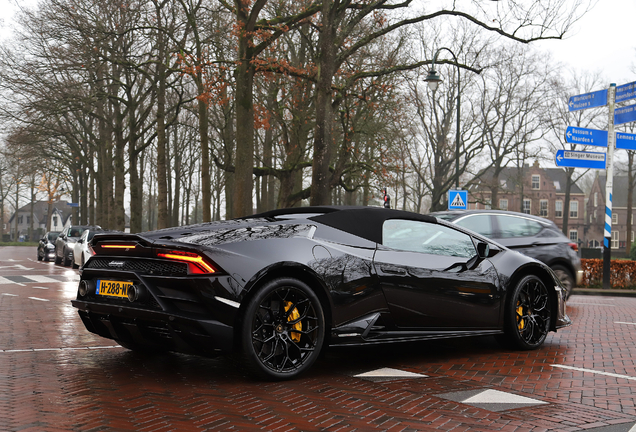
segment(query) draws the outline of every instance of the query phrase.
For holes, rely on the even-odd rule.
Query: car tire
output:
[[[565,288],[566,290],[566,299],[569,298],[575,286],[575,282],[574,278],[570,272],[563,266],[559,265],[554,265],[552,269]]]
[[[552,314],[551,302],[548,290],[542,281],[537,276],[529,275],[522,278],[517,284],[506,302],[504,325],[504,334],[496,338],[505,347],[516,349],[525,350],[537,349],[543,344],[550,329]]]
[[[325,319],[321,303],[316,294],[309,286],[298,280],[290,278],[278,278],[268,282],[257,291],[246,307],[241,326],[241,352],[246,366],[252,375],[271,380],[282,380],[294,378],[309,369],[319,356],[325,339]]]
[[[67,267],[70,266],[73,261],[73,260],[68,258],[68,254],[64,253],[63,256],[63,266]]]
[[[43,259],[42,255],[41,257],[39,250],[37,253],[37,259],[38,261],[42,261]]]
[[[57,249],[55,249],[55,256],[54,263],[58,265],[60,265],[62,262],[62,258],[58,256]]]

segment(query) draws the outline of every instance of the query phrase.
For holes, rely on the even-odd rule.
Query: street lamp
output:
[[[425,80],[432,91],[435,92],[442,80],[435,70],[435,65],[438,56],[441,51],[444,50],[448,51],[452,55],[457,67],[458,78],[457,79],[457,88],[458,92],[457,99],[457,114],[456,137],[455,160],[455,185],[456,189],[459,189],[459,154],[460,142],[459,144],[460,136],[460,69],[457,58],[451,50],[445,47],[443,47],[438,49],[434,55],[431,68]]]

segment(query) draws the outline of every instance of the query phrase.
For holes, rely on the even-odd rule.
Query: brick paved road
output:
[[[527,352],[512,352],[501,349],[491,338],[468,339],[357,349],[330,349],[308,375],[289,383],[255,383],[236,368],[233,358],[207,359],[177,354],[167,354],[154,357],[137,355],[85,331],[69,301],[74,298],[78,276],[75,270],[35,261],[35,248],[0,247],[0,431],[143,431],[258,430],[302,431],[413,431],[417,430],[472,431],[629,431],[636,422],[634,398],[636,391],[636,298],[573,296],[567,309],[575,325],[550,336],[542,350]]]

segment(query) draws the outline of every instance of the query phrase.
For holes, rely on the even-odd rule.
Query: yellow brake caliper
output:
[[[525,326],[525,320],[523,317],[523,308],[520,303],[521,302],[517,302],[517,306],[516,311],[517,315],[518,327],[519,330],[524,330]]]
[[[300,315],[297,309],[298,308],[294,308],[290,314],[289,313],[288,322],[290,322],[299,319]],[[301,334],[293,331],[289,333],[291,338],[294,342],[299,342],[301,338]],[[300,321],[293,325],[293,329],[298,331],[302,331],[302,324]],[[293,306],[293,302],[285,302],[285,310],[287,313],[292,306]]]

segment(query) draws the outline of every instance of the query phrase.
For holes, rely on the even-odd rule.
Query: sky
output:
[[[565,67],[592,72],[598,71],[611,83],[619,85],[636,81],[636,0],[598,0],[595,6],[578,22],[574,26],[572,30],[565,40],[556,40],[535,42],[535,46],[552,52],[555,59],[563,63]],[[5,38],[11,34],[11,19],[17,9],[15,5],[18,0],[0,0],[0,38]],[[28,6],[37,4],[37,0],[19,0],[20,4]]]
[[[636,0],[599,0],[592,10],[576,23],[568,36],[563,40],[542,41],[537,43],[538,47],[551,51],[555,59],[572,68],[592,72],[600,71],[603,77],[608,80],[607,84],[613,83],[620,85],[636,81]]]

